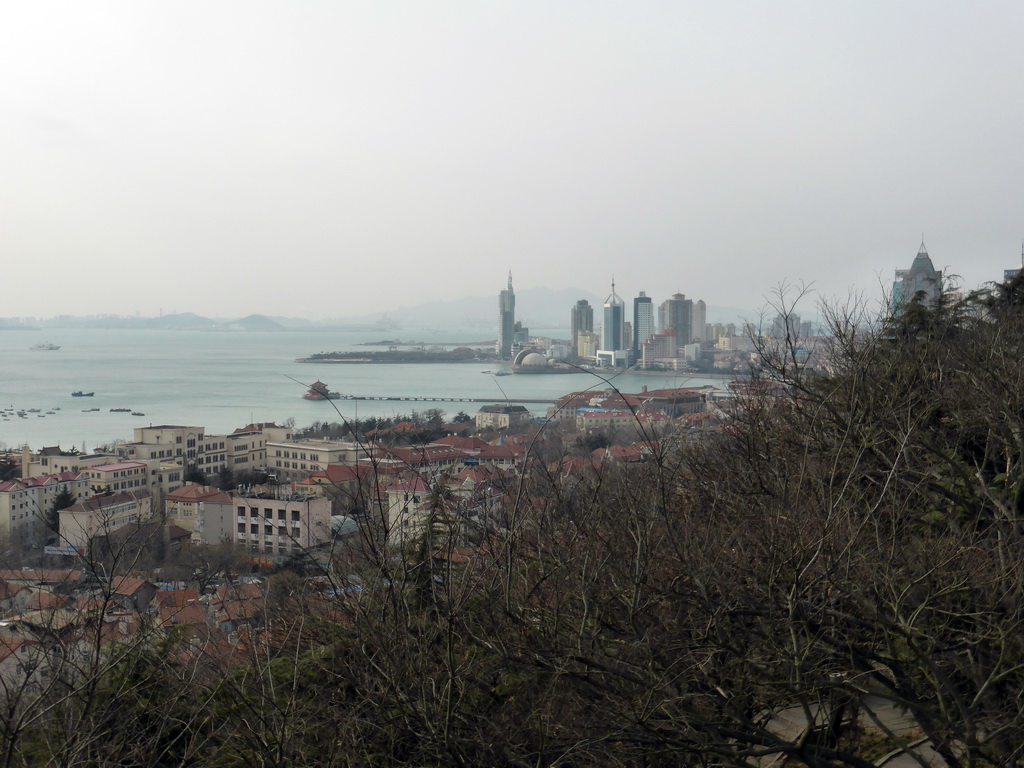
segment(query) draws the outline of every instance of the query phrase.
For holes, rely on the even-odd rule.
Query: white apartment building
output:
[[[298,441],[273,441],[266,444],[266,464],[268,471],[277,476],[278,482],[301,480],[316,472],[326,470],[329,465],[334,464],[356,465],[360,459],[371,458],[373,454],[371,447],[357,442],[318,440],[300,440]]]
[[[302,497],[272,498],[267,495],[251,497],[232,495],[220,500],[207,500],[198,512],[194,532],[202,544],[215,544],[229,542],[242,545],[252,554],[287,555],[326,543],[331,539],[331,501],[322,497]]]
[[[58,474],[66,472],[77,472],[87,467],[119,461],[118,455],[106,453],[96,453],[90,454],[65,451],[57,447],[44,447],[38,453],[32,454],[27,448],[23,446],[22,456],[23,476],[38,476],[48,474]]]
[[[109,496],[95,497],[75,504],[59,513],[60,546],[72,547],[86,552],[96,536],[109,534],[128,525],[144,522],[150,518],[152,513],[151,498],[145,489],[139,491],[122,493]]]
[[[0,541],[14,540],[18,541],[36,536],[45,527],[45,516],[60,492],[66,489],[78,499],[86,499],[91,495],[89,483],[82,472],[65,472],[0,482]]]
[[[228,435],[206,435],[204,427],[167,425],[138,428],[134,429],[134,442],[119,447],[119,454],[124,458],[139,460],[172,460],[185,470],[192,466],[207,475],[218,474],[227,468],[235,473],[262,470],[267,466],[266,445],[269,440],[285,441],[291,439],[291,429],[271,423],[248,424]]]

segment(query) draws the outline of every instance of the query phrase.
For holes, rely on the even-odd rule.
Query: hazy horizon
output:
[[[657,301],[677,291],[715,306],[760,307],[779,283],[805,281],[822,297],[881,296],[898,268],[909,268],[923,236],[936,268],[959,274],[970,289],[1020,265],[1024,201],[1020,131],[1024,109],[1016,76],[1023,6],[1018,3],[965,4],[840,2],[831,4],[534,2],[285,5],[229,1],[215,4],[11,3],[0,10],[0,159],[0,240],[5,266],[4,316],[194,313],[237,318],[253,313],[315,319],[356,317],[436,299],[498,295],[511,268],[517,289],[582,287],[602,297],[613,279],[626,300],[643,289]]]

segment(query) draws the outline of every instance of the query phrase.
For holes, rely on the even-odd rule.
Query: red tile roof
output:
[[[113,578],[111,582],[111,590],[113,594],[128,596],[132,596],[151,583],[145,580],[132,577],[119,576]]]
[[[190,603],[198,602],[198,594],[195,589],[188,588],[177,590],[157,590],[155,601],[159,606],[178,607],[182,607]]]
[[[170,501],[176,501],[193,502],[206,501],[213,497],[223,494],[227,498],[223,492],[217,489],[207,486],[192,482],[188,482],[180,488],[166,494],[165,498]]]
[[[201,604],[194,602],[182,606],[162,605],[158,606],[158,616],[160,624],[166,626],[191,625],[202,625],[206,623],[206,612]]]

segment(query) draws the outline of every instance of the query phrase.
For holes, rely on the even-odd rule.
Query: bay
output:
[[[482,402],[308,401],[301,398],[310,383],[319,379],[344,395],[419,398],[427,397],[486,398],[495,403],[514,398],[552,399],[574,390],[607,388],[608,384],[594,374],[492,376],[482,372],[509,369],[490,360],[453,364],[356,364],[298,363],[294,360],[318,352],[384,349],[362,345],[387,338],[430,344],[486,341],[488,332],[479,328],[447,330],[214,332],[182,331],[67,329],[0,332],[0,408],[41,409],[22,418],[13,414],[0,421],[0,448],[56,446],[89,449],[118,440],[132,440],[133,427],[164,424],[202,425],[209,434],[226,433],[253,422],[294,420],[298,427],[321,421],[388,417],[440,407],[450,417],[462,410],[472,415]],[[724,385],[721,380],[668,375],[625,373],[614,377],[614,385],[628,393],[658,387]],[[525,403],[535,415],[544,415],[547,404]],[[31,349],[42,342],[61,346],[53,351]],[[145,416],[109,412],[110,408],[129,408]],[[94,397],[71,397],[74,390],[95,391]],[[539,335],[565,336],[563,330],[538,331]]]

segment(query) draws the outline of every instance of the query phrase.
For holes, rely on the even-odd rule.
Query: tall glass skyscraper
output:
[[[613,280],[611,293],[604,304],[604,314],[602,332],[602,350],[609,351],[622,351],[627,349],[624,324],[625,324],[624,303],[615,291],[615,285]]]
[[[634,298],[633,305],[633,318],[632,329],[633,333],[632,348],[637,356],[639,356],[643,342],[647,341],[654,332],[654,315],[652,299],[642,290],[638,297]]]
[[[510,358],[515,334],[515,297],[512,284],[512,275],[509,271],[507,287],[499,293],[498,308],[498,336],[496,344],[496,352],[502,358]]]

